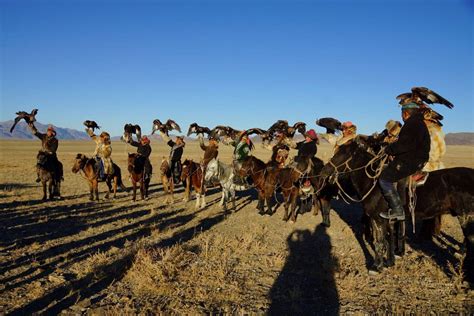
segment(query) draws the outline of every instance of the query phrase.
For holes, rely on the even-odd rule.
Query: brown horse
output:
[[[101,182],[98,175],[98,171],[96,165],[96,160],[93,158],[89,158],[82,154],[77,154],[72,170],[73,173],[83,172],[84,176],[88,183],[90,188],[90,200],[93,201],[94,199],[94,194],[96,200],[99,201],[98,182]],[[104,198],[109,198],[112,188],[112,179],[114,183],[113,189],[114,195],[114,199],[116,196],[117,186],[120,186],[122,190],[126,190],[121,177],[121,169],[113,162],[113,167],[114,173],[107,176],[105,181],[108,187],[108,191]]]
[[[166,157],[162,157],[162,162],[160,168],[161,177],[163,189],[164,190],[166,195],[165,202],[165,203],[170,204],[174,202],[173,191],[174,193],[174,180],[172,175],[170,163]]]
[[[191,185],[194,189],[196,198],[196,202],[195,209],[201,209],[206,206],[205,197],[205,190],[202,185],[203,177],[202,173],[202,169],[200,165],[192,160],[187,159],[183,162],[182,166],[181,181],[186,182],[185,197],[186,202],[190,200],[190,193]]]
[[[141,200],[148,198],[148,191],[150,180],[150,178],[145,178],[145,174],[144,170],[145,170],[146,157],[140,156],[135,153],[128,153],[128,169],[132,181],[133,191],[133,201],[136,201],[136,197],[137,183],[139,183],[140,187]]]
[[[61,174],[62,168],[62,164],[56,158],[56,163],[52,157],[40,150],[37,157],[37,170],[38,176],[42,184],[43,191],[43,195],[42,199],[43,201],[47,200],[47,190],[49,193],[49,199],[52,200],[56,196],[61,199],[60,192]]]
[[[298,188],[293,184],[299,179],[299,173],[292,171],[294,169],[288,168],[279,168],[277,163],[273,162],[265,163],[261,160],[253,156],[249,156],[243,163],[239,172],[240,176],[245,177],[250,176],[258,193],[258,201],[257,208],[261,215],[271,215],[275,212],[272,206],[272,199],[277,189],[281,190],[284,200],[285,213],[283,219],[284,221],[288,221],[289,218],[290,220],[289,209],[291,214],[291,220],[296,222],[296,200],[298,193]],[[267,209],[265,211],[265,204]],[[274,208],[277,209],[278,205]]]

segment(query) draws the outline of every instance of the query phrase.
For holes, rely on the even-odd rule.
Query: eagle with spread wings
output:
[[[452,103],[437,93],[425,87],[412,87],[411,92],[399,94],[396,98],[401,106],[411,103],[415,103],[419,105],[424,115],[425,119],[432,121],[438,125],[442,126],[441,120],[443,119],[443,116],[429,107],[428,105],[435,104],[442,104],[451,109],[455,106]]]
[[[169,118],[164,124],[158,119],[153,120],[153,125],[151,134],[154,134],[157,130],[161,131],[167,135],[168,135],[169,131],[174,130],[179,131],[177,132],[181,133],[181,129],[179,125],[173,120]]]
[[[35,117],[36,113],[37,115],[38,109],[33,109],[31,113],[26,113],[28,112],[22,111],[16,112],[17,116],[14,120],[14,124],[12,126],[10,130],[10,133],[12,133],[15,127],[21,119],[24,119],[27,124],[28,124],[32,123],[36,121]]]

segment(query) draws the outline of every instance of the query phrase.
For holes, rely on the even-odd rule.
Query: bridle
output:
[[[377,185],[378,179],[380,175],[383,170],[385,163],[389,156],[385,153],[383,148],[376,154],[370,152],[364,148],[366,153],[372,155],[372,159],[366,164],[359,167],[353,168],[348,164],[353,158],[352,154],[348,159],[337,165],[330,159],[328,163],[334,168],[334,172],[327,176],[333,179],[335,184],[338,188],[338,195],[348,204],[347,199],[353,202],[361,202],[367,198],[370,195]],[[348,194],[343,188],[339,181],[339,175],[350,174],[360,170],[364,170],[367,177],[372,180],[372,184],[369,190],[359,199],[355,199]],[[342,171],[338,171],[341,166],[345,167]],[[357,143],[359,147],[363,147],[358,143]],[[371,171],[374,174],[370,174]]]

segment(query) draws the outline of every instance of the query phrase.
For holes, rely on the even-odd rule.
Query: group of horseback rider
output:
[[[403,94],[397,97],[400,101],[403,125],[397,121],[392,120],[387,123],[383,141],[386,145],[384,150],[391,158],[379,178],[379,184],[383,194],[389,206],[388,211],[382,212],[381,216],[388,219],[403,220],[405,215],[396,184],[400,180],[422,170],[431,171],[442,168],[441,158],[445,151],[444,135],[441,130],[441,125],[438,121],[443,118],[428,107],[427,103],[442,103],[451,108],[452,104],[429,89],[423,88],[413,88],[411,93]],[[351,121],[340,124],[341,134],[337,136],[333,133],[317,134],[313,128],[304,133],[304,140],[296,142],[281,132],[276,131],[275,136],[276,141],[274,145],[262,143],[262,147],[272,151],[270,161],[279,168],[286,167],[290,149],[297,149],[297,154],[288,166],[295,168],[298,162],[310,160],[316,155],[320,137],[334,146],[334,153],[341,146],[353,140],[357,135],[357,127]],[[95,135],[93,128],[88,127],[86,131],[96,144],[94,155],[97,161],[97,170],[99,178],[104,179],[105,176],[113,173],[113,164],[111,158],[112,150],[110,136],[107,132],[102,132],[99,136]],[[39,133],[32,121],[28,123],[33,134],[41,140],[42,146],[40,153],[47,156],[48,163],[52,166],[56,178],[60,180],[63,176],[62,164],[58,160],[56,154],[58,143],[55,130],[52,126],[48,127],[46,134]],[[238,175],[244,161],[250,156],[254,146],[246,131],[242,131],[237,137],[224,137],[223,144],[234,146],[233,159],[233,167]],[[181,160],[185,146],[184,137],[178,135],[175,140],[171,140],[167,133],[160,131],[160,135],[170,148],[169,160],[171,176],[176,184],[180,182],[181,166]],[[130,137],[125,141],[136,148],[139,158],[145,160],[145,177],[151,177],[152,167],[149,158],[152,151],[149,137],[140,135],[136,142]],[[201,163],[203,171],[211,160],[218,157],[219,137],[210,135],[208,144],[204,145],[203,134],[199,132],[198,137],[200,146],[204,153]],[[237,175],[234,180],[248,183],[248,179],[240,179]],[[38,160],[38,170],[44,166],[44,161]],[[36,182],[40,181],[40,171]]]

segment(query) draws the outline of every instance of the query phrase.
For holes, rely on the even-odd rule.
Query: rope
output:
[[[416,183],[410,175],[409,179],[408,188],[409,197],[409,201],[408,205],[411,216],[412,221],[413,233],[415,233],[415,210],[417,198],[416,193]]]
[[[335,169],[335,183],[339,190],[339,196],[348,204],[347,199],[353,202],[359,203],[366,199],[371,193],[376,186],[378,178],[383,170],[383,166],[388,158],[388,155],[381,150],[378,154],[373,157],[366,165],[353,169],[350,168],[348,162],[352,160],[352,156],[338,166],[335,166],[331,159],[329,162]],[[347,192],[345,192],[338,180],[340,174],[347,174],[352,173],[356,171],[362,170],[363,168],[368,178],[373,180],[372,186],[368,191],[361,199],[355,199],[350,196]],[[343,165],[347,168],[340,172],[338,170],[338,168]],[[375,162],[380,161],[378,166],[374,170],[373,166]],[[374,173],[374,175],[370,175],[368,170],[369,166]],[[348,169],[350,171],[344,171]]]

